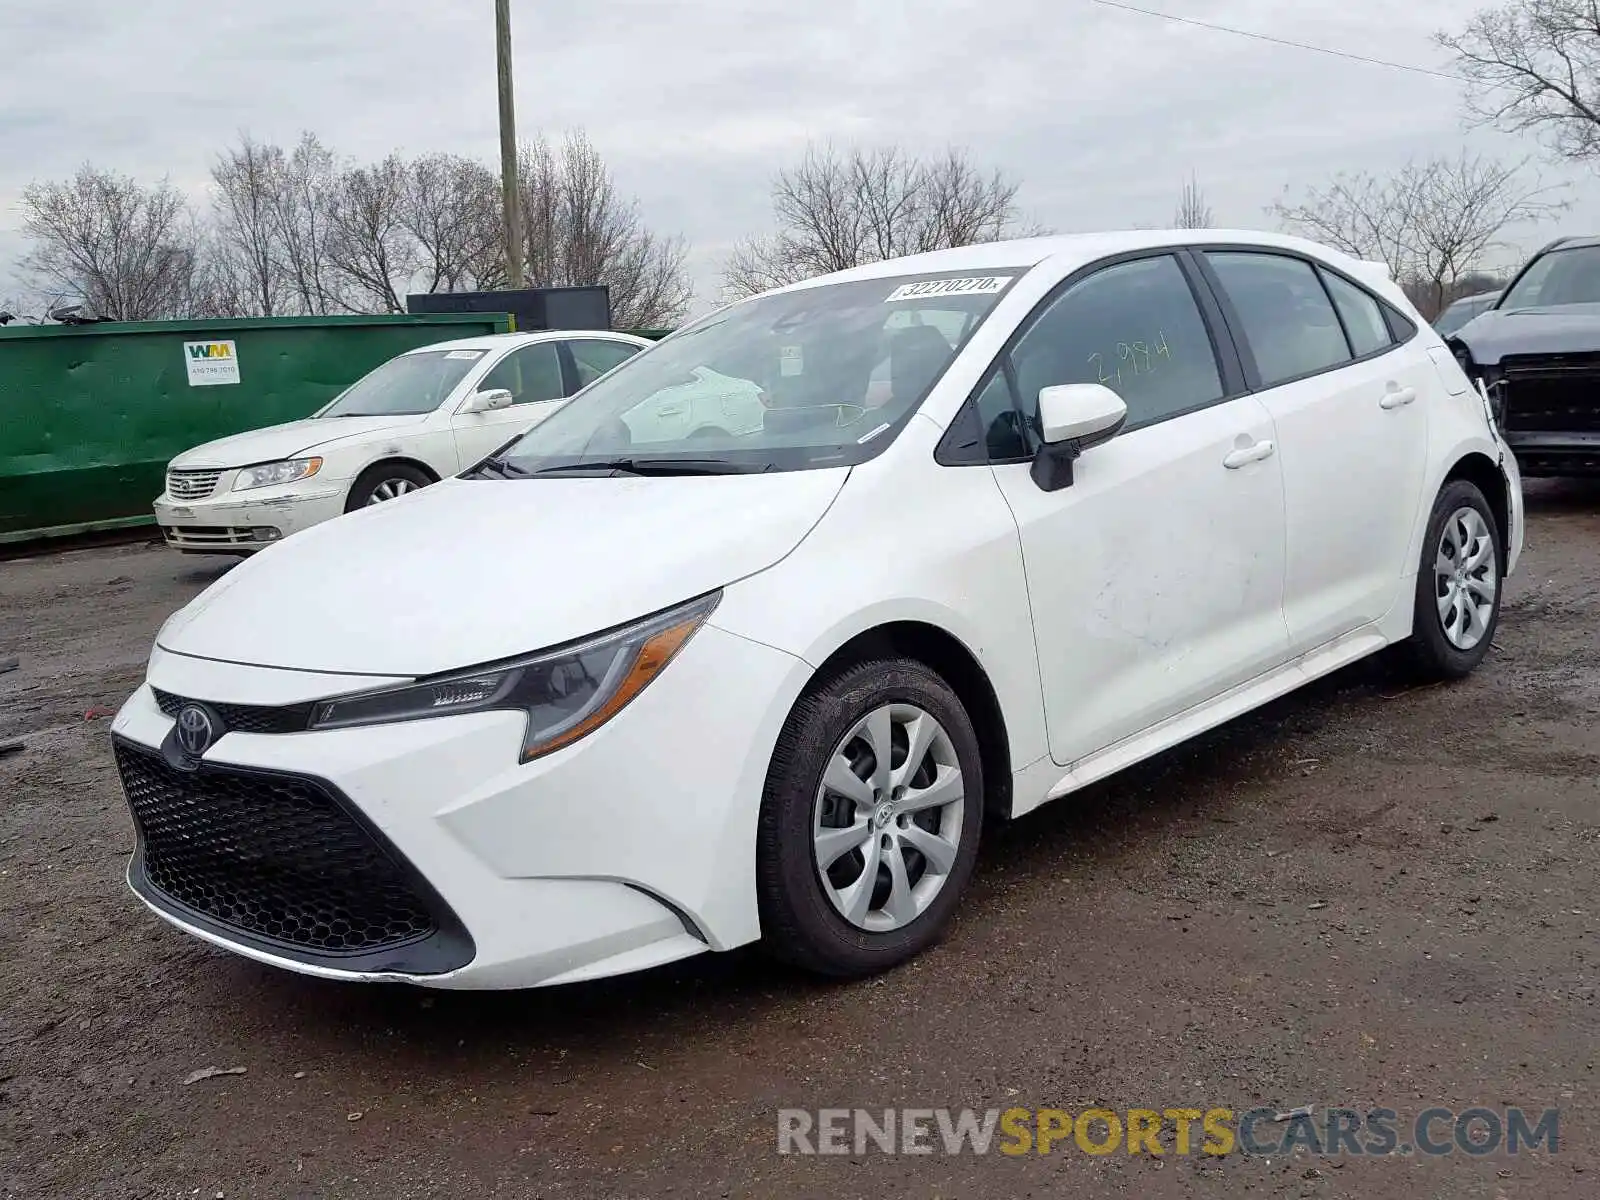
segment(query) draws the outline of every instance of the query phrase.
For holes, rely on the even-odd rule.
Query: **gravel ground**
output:
[[[1529,546],[1486,666],[1465,684],[1408,691],[1381,663],[1363,664],[1103,785],[987,834],[978,874],[948,941],[908,967],[867,984],[819,985],[744,951],[596,984],[504,996],[326,984],[263,968],[195,942],[146,915],[121,882],[132,836],[100,716],[134,688],[160,620],[227,567],[138,544],[0,562],[0,660],[19,655],[21,670],[0,676],[0,742],[22,736],[27,750],[0,761],[0,1194],[32,1197],[911,1196],[1591,1197],[1598,1194],[1596,954],[1600,954],[1600,486],[1531,484]],[[1290,1107],[1421,1110],[1434,1106],[1561,1108],[1560,1149],[1512,1156],[1368,1159],[1051,1154],[778,1156],[778,1108]],[[185,1085],[204,1066],[245,1070]]]

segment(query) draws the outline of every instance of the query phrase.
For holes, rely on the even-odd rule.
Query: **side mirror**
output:
[[[513,401],[512,393],[507,389],[500,388],[476,392],[468,397],[460,411],[468,414],[499,410],[510,407]]]
[[[1052,492],[1072,485],[1073,463],[1086,450],[1110,440],[1120,431],[1127,419],[1127,406],[1116,393],[1101,383],[1050,386],[1041,390],[1038,399],[1042,444],[1032,465],[1032,478],[1041,489]]]

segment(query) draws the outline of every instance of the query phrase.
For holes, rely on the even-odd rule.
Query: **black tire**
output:
[[[950,686],[936,673],[915,659],[877,659],[841,669],[817,682],[797,703],[778,740],[764,790],[758,829],[758,896],[764,947],[775,956],[812,972],[840,978],[860,977],[888,969],[920,953],[941,938],[976,862],[983,812],[983,763],[971,719]],[[846,734],[869,714],[889,703],[915,705],[943,726],[962,776],[961,824],[955,857],[942,885],[921,913],[897,929],[879,932],[852,925],[827,896],[816,864],[813,825],[824,768]]]
[[[1505,551],[1501,532],[1491,507],[1479,488],[1470,481],[1459,479],[1449,483],[1441,490],[1431,513],[1422,547],[1417,580],[1412,636],[1400,646],[1402,662],[1413,676],[1424,681],[1462,679],[1477,667],[1490,649],[1498,624],[1502,600],[1505,563]],[[1463,509],[1475,510],[1494,546],[1494,596],[1491,614],[1481,626],[1477,642],[1466,650],[1456,646],[1446,634],[1446,620],[1440,616],[1438,602],[1441,596],[1435,566],[1447,524]]]
[[[379,463],[363,472],[352,486],[345,504],[346,513],[365,507],[373,501],[374,495],[387,485],[403,485],[403,490],[407,491],[428,486],[435,481],[429,474],[414,466],[403,463]]]

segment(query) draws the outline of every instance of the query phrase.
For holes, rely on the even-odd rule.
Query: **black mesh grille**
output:
[[[330,956],[360,954],[426,939],[439,929],[432,911],[398,864],[322,784],[303,778],[202,765],[194,772],[174,768],[160,755],[117,740],[114,753],[140,835],[143,872],[149,884],[166,897],[225,926],[262,940]]]
[[[289,706],[263,706],[232,704],[200,701],[219,716],[228,731],[255,733],[279,733],[302,732],[308,728],[313,706],[309,703]],[[190,699],[157,689],[152,689],[160,710],[169,717],[174,717]]]
[[[1502,425],[1507,432],[1600,433],[1600,355],[1567,355],[1544,359],[1506,360],[1506,394]]]

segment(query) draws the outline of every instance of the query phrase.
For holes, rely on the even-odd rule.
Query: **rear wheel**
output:
[[[865,975],[897,965],[934,943],[944,930],[974,867],[981,828],[983,785],[981,756],[970,718],[949,685],[925,665],[908,659],[882,659],[849,667],[822,681],[798,703],[778,741],[764,794],[758,834],[758,884],[764,942],[774,954],[815,972],[842,977]]]
[[[419,468],[403,463],[379,463],[358,477],[347,498],[344,511],[350,512],[366,506],[382,503],[427,486],[433,482],[432,478]]]
[[[1500,533],[1493,512],[1479,487],[1466,480],[1454,480],[1441,491],[1428,523],[1417,580],[1413,632],[1405,647],[1411,665],[1423,678],[1453,679],[1467,676],[1487,655],[1498,623],[1504,556]]]

